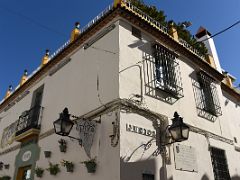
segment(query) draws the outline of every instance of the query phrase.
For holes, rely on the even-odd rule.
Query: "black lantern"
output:
[[[189,135],[189,128],[190,130],[189,126],[188,126],[184,123],[183,122],[183,118],[179,116],[177,112],[174,113],[174,118],[172,120],[172,124],[168,129],[169,133],[170,131],[171,136],[175,143],[176,142],[180,142],[188,139]]]
[[[67,108],[65,108],[61,114],[60,112],[60,118],[53,122],[53,123],[56,135],[57,134],[63,136],[67,136],[69,135],[72,128],[74,124],[74,122],[70,120],[70,115]]]

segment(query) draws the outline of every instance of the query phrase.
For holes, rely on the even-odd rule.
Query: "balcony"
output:
[[[38,135],[40,131],[40,124],[42,117],[43,107],[39,106],[35,106],[29,110],[23,112],[21,116],[19,117],[18,122],[16,127],[15,140],[21,142],[22,142],[27,139],[38,136]]]

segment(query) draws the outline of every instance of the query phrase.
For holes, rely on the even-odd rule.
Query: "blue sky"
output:
[[[29,74],[39,66],[42,57],[47,47],[53,52],[64,43],[68,39],[74,23],[78,21],[84,26],[114,0],[91,0],[85,1],[73,0],[69,1],[59,0],[43,0],[39,1],[25,0],[0,0],[0,90],[0,98],[1,100],[4,96],[9,84],[11,84],[16,88],[23,73],[24,69],[28,69]],[[204,26],[213,34],[231,25],[240,19],[240,0],[223,1],[215,0],[203,0],[199,1],[193,0],[185,0],[179,1],[175,0],[144,0],[148,4],[155,5],[160,9],[164,10],[168,19],[173,19],[176,21],[191,21],[193,25],[188,29],[194,34],[200,26]],[[222,67],[233,75],[238,78],[237,85],[240,81],[240,51],[239,47],[240,37],[240,24],[215,38],[215,42]]]

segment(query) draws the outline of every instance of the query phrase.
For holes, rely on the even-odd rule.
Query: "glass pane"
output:
[[[189,133],[189,129],[187,128],[183,128],[182,131],[182,135],[184,139],[188,139]]]

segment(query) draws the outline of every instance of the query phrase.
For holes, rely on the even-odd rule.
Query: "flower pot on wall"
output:
[[[96,172],[96,168],[97,164],[94,162],[86,162],[85,165],[87,169],[88,173],[95,173]]]
[[[71,165],[67,165],[66,168],[67,172],[73,172],[74,168],[74,165],[72,163]]]
[[[61,140],[58,140],[60,151],[60,152],[64,152],[65,153],[67,148],[67,144],[65,140],[63,139],[59,139]]]
[[[67,147],[66,145],[59,145],[60,151],[60,152],[64,152],[65,154]]]
[[[9,169],[10,165],[9,164],[5,164],[4,167],[5,169]]]
[[[51,156],[51,151],[44,151],[45,158],[50,158]]]

